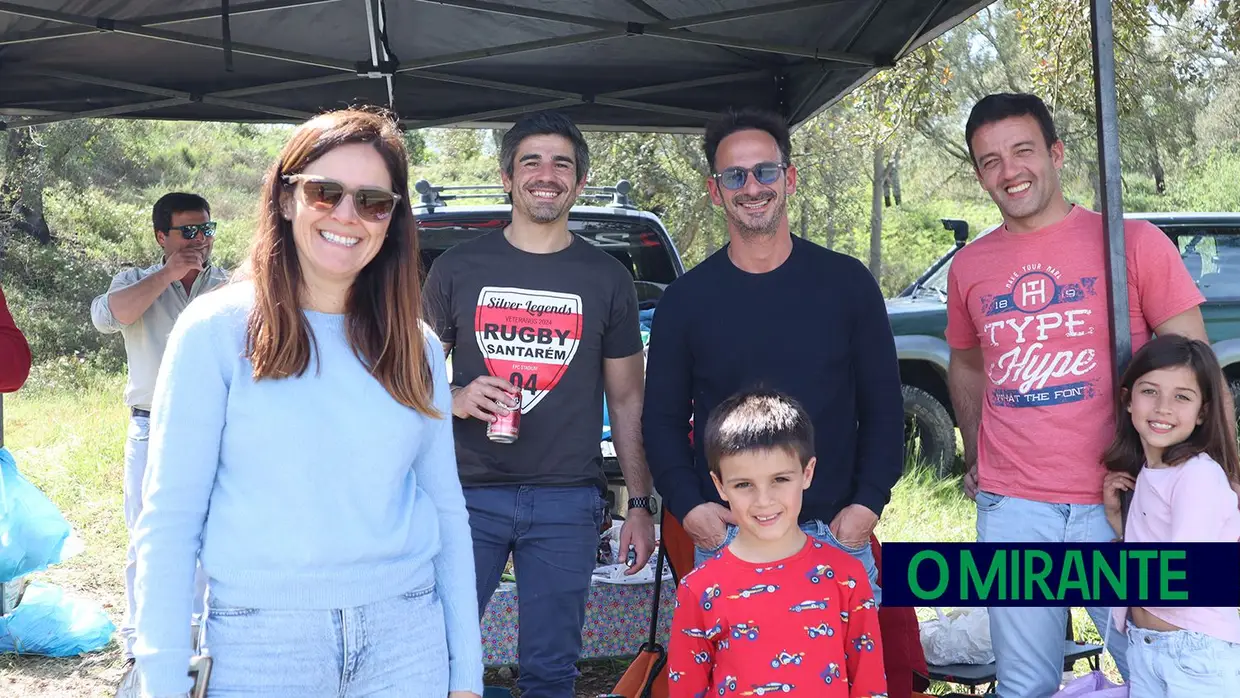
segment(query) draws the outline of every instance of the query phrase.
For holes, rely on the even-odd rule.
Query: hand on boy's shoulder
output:
[[[854,556],[826,542],[811,537],[812,556],[831,560],[833,565],[839,569],[858,574],[868,580],[868,575],[863,564]]]

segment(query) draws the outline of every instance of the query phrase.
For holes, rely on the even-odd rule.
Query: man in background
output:
[[[130,534],[126,570],[126,612],[120,631],[126,658],[126,677],[135,676],[132,646],[134,638],[133,618],[136,559],[132,543],[132,531],[142,507],[142,483],[146,465],[150,410],[157,375],[168,337],[177,319],[191,301],[226,282],[226,272],[209,262],[217,223],[210,220],[210,206],[202,196],[188,193],[167,193],[153,207],[154,238],[163,252],[161,261],[149,267],[124,269],[114,277],[108,291],[92,300],[91,311],[93,324],[103,334],[121,333],[126,347],[128,371],[125,401],[131,412],[125,455],[123,504],[126,526]],[[201,618],[205,593],[205,577],[199,568],[195,592],[195,617]]]

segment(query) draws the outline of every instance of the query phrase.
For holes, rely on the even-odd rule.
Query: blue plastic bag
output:
[[[65,595],[59,587],[38,583],[31,583],[26,590],[21,603],[10,615],[0,617],[0,654],[9,653],[63,657],[73,656],[102,649],[110,642],[115,626],[98,603]]]
[[[36,487],[21,475],[10,452],[0,447],[0,582],[9,581],[61,562],[64,545],[70,534],[70,526],[56,506]]]

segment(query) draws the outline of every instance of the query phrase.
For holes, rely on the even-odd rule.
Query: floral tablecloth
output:
[[[633,657],[642,643],[648,640],[651,608],[654,586],[652,582],[644,584],[623,584],[593,583],[587,602],[583,638],[582,659]],[[517,665],[518,629],[517,591],[514,584],[505,582],[500,585],[488,605],[482,621],[484,661],[488,667]],[[666,648],[675,600],[675,584],[665,578],[661,592],[657,638]]]

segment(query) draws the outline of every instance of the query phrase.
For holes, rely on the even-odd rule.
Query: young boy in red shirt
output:
[[[735,517],[739,530],[735,539],[715,556],[681,579],[669,645],[668,673],[671,698],[704,698],[708,696],[754,696],[791,694],[819,698],[870,698],[887,695],[876,604],[864,567],[853,557],[808,536],[797,526],[803,492],[811,483],[814,467],[812,424],[797,401],[773,391],[754,391],[733,396],[714,409],[705,433],[705,451],[715,486]]]

